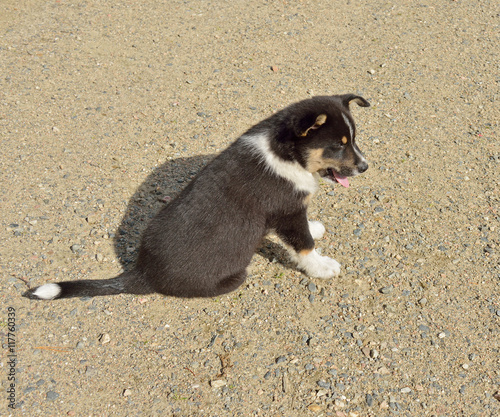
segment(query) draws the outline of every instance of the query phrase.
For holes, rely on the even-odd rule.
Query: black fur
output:
[[[211,297],[233,291],[244,282],[248,265],[261,240],[270,230],[274,230],[295,252],[310,251],[315,247],[307,222],[307,197],[311,192],[299,189],[291,180],[278,175],[270,168],[246,139],[250,136],[267,135],[271,151],[279,160],[299,163],[305,170],[311,167],[310,150],[322,150],[326,163],[321,168],[332,168],[347,176],[362,172],[363,168],[354,156],[354,134],[349,136],[354,126],[348,107],[351,100],[365,107],[370,105],[364,98],[352,95],[316,97],[293,104],[254,126],[205,167],[181,193],[158,213],[145,230],[134,269],[110,280],[83,280],[58,283],[61,292],[54,298],[106,295],[124,293],[143,294],[156,292],[177,297]],[[318,115],[327,115],[323,125],[314,125]],[[24,296],[37,299],[36,288],[25,292]],[[349,137],[349,143],[347,147],[342,142],[342,137]]]

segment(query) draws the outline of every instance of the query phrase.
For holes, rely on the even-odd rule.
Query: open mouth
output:
[[[330,168],[326,168],[328,169],[321,170],[319,173],[322,178],[333,183],[336,182],[347,188],[349,187],[349,182],[347,178],[348,177],[342,176]]]

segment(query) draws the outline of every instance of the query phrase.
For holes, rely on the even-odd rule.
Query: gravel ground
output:
[[[66,1],[4,0],[0,17],[0,169],[1,343],[1,415],[66,416],[500,416],[499,125],[499,4],[494,1],[265,1]],[[178,300],[157,295],[35,302],[20,297],[25,288],[56,280],[113,277],[134,260],[140,232],[157,209],[182,189],[199,168],[249,127],[289,103],[315,94],[360,93],[373,104],[367,109],[352,107],[358,126],[358,141],[371,165],[367,173],[352,180],[350,189],[323,185],[313,201],[309,216],[324,223],[329,233],[317,244],[322,252],[336,258],[344,267],[341,277],[326,281],[310,279],[293,268],[275,237],[267,238],[250,265],[248,282],[237,291],[215,299]],[[8,354],[16,354],[15,410],[8,408],[7,394],[12,382]],[[11,336],[9,306],[15,310],[15,340]]]

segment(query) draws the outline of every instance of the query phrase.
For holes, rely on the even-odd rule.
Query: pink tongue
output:
[[[339,183],[343,186],[347,188],[349,187],[349,182],[347,178],[348,177],[341,176],[335,172],[333,171],[334,176],[338,183]]]

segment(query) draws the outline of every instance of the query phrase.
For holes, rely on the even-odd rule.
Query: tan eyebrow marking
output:
[[[347,144],[348,140],[347,137],[343,136],[345,137],[342,137],[342,142],[343,144]]]

